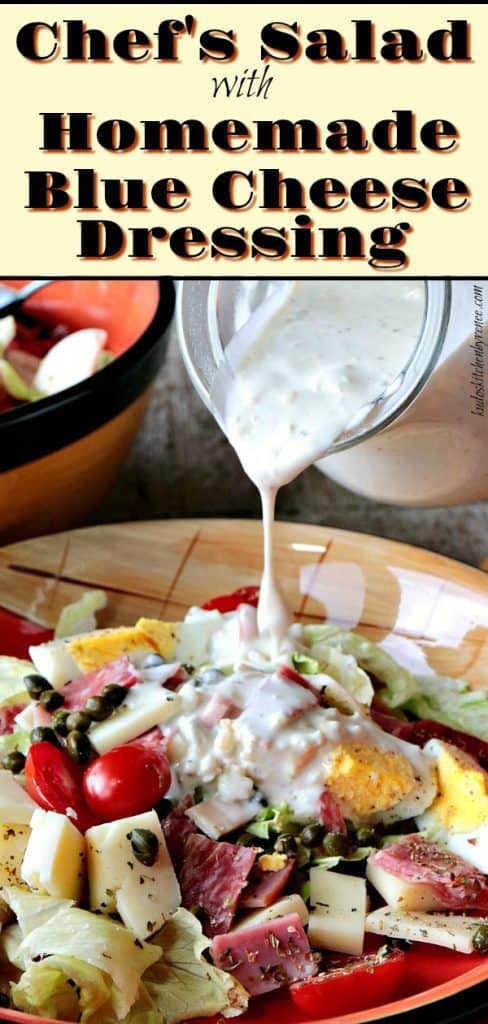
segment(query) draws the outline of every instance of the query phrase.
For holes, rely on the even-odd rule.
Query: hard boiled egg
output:
[[[136,664],[150,653],[158,653],[169,661],[177,647],[178,625],[157,620],[141,618],[135,626],[93,631],[70,638],[53,640],[43,644],[30,646],[29,653],[36,670],[48,680],[54,688],[58,689],[78,675],[93,671],[120,656],[126,655]]]
[[[436,765],[439,793],[429,809],[416,819],[417,826],[438,842],[443,842],[447,847],[483,872],[488,873],[488,775],[473,758],[459,749],[442,741],[434,739],[425,744],[424,751]]]

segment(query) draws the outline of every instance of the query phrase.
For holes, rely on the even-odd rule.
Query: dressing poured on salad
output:
[[[97,631],[94,616],[106,598],[97,590],[64,611],[55,638],[30,647],[28,660],[0,658],[2,717],[0,788],[0,904],[1,988],[3,1004],[41,1016],[98,1023],[157,1024],[244,1012],[251,998],[285,988],[299,1009],[317,1017],[325,1001],[331,1012],[346,1012],[405,991],[408,953],[397,947],[397,939],[446,947],[474,958],[488,951],[488,699],[479,695],[475,721],[466,722],[466,690],[461,682],[414,676],[369,639],[329,624],[290,624],[276,653],[257,625],[257,591],[249,588],[190,611],[180,624],[142,618],[133,626]]]

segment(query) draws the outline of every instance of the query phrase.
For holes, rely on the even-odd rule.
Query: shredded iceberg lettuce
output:
[[[25,730],[20,729],[14,732],[4,734],[0,736],[0,763],[9,753],[17,751],[26,754],[31,744],[30,733]]]
[[[293,814],[287,804],[280,804],[278,805],[268,805],[259,812],[254,819],[247,827],[245,831],[250,834],[259,838],[267,841],[274,835],[278,835],[289,830],[294,821]]]
[[[225,1017],[237,1016],[246,1010],[248,999],[247,993],[233,976],[214,967],[203,958],[202,954],[209,945],[195,916],[184,909],[179,909],[151,942],[159,948],[160,956],[157,962],[145,972],[143,984],[164,1024],[173,1024],[201,1016],[203,1009],[206,1017],[221,1014]]]
[[[24,683],[25,676],[33,672],[34,668],[30,661],[4,655],[0,655],[0,705],[3,706],[14,703],[27,703],[29,699]]]
[[[94,630],[97,626],[95,613],[107,606],[107,596],[103,590],[92,590],[86,592],[75,602],[66,605],[61,612],[55,630],[55,638],[59,639]]]
[[[74,957],[58,955],[53,955],[38,963],[31,963],[24,972],[19,982],[11,986],[11,996],[14,1007],[18,1010],[48,1018],[66,1020],[78,1020],[83,1024],[92,1018],[93,1014],[102,1007],[113,1012],[111,1001],[112,986],[110,977],[98,968],[89,965]]]
[[[359,862],[368,858],[371,854],[375,852],[375,847],[358,847],[357,849],[345,856],[325,857],[321,857],[315,858],[310,862],[310,866],[323,868],[329,870],[338,866],[341,862],[350,863]]]
[[[431,675],[415,677],[419,691],[405,703],[405,709],[420,718],[432,719],[451,727],[488,741],[488,697],[484,691],[471,690],[464,680]]]
[[[296,670],[307,675],[326,674],[341,684],[345,691],[359,703],[367,706],[371,705],[374,695],[374,691],[371,681],[366,673],[358,664],[354,656],[345,653],[337,647],[332,647],[327,644],[318,642],[310,647],[310,654],[297,652],[292,655],[292,662]]]
[[[361,635],[330,624],[305,626],[303,631],[305,642],[310,651],[311,656],[320,661],[326,661],[328,650],[338,648],[343,654],[352,656],[363,671],[372,676],[382,684],[379,696],[382,702],[391,709],[401,707],[418,694],[419,688],[415,679],[409,671],[401,666],[385,651],[372,641]],[[340,680],[346,688],[346,683]],[[329,674],[333,675],[329,668]]]
[[[23,940],[17,948],[16,961],[32,979],[32,965],[41,957],[40,964],[50,965],[52,957],[71,958],[97,969],[109,978],[111,1006],[117,1018],[122,1019],[128,1014],[137,997],[142,976],[148,967],[160,958],[160,948],[140,941],[123,926],[106,917],[73,907],[71,901],[61,900],[8,887],[3,890],[4,901],[15,911]],[[57,981],[63,993],[65,986],[58,974]],[[30,998],[23,987],[21,999]],[[49,986],[51,991],[54,978],[50,977]],[[89,984],[94,984],[92,975]]]

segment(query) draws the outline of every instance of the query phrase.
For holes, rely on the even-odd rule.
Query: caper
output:
[[[88,698],[85,704],[85,712],[90,715],[93,720],[98,721],[102,721],[109,717],[112,714],[113,708],[109,700],[101,696],[94,696],[89,698]]]
[[[155,809],[159,819],[161,820],[167,817],[172,810],[172,801],[166,798],[162,798],[155,806]]]
[[[156,861],[159,850],[159,840],[155,833],[147,829],[134,829],[129,835],[132,849],[137,860],[144,865],[149,867],[153,866]]]
[[[473,941],[473,946],[476,951],[482,953],[488,953],[488,925],[481,925],[474,934]]]
[[[70,713],[64,709],[58,709],[53,715],[51,721],[52,727],[60,736],[65,737],[67,736],[69,730],[67,726],[67,721]]]
[[[158,667],[167,663],[164,657],[156,653],[152,653],[147,655],[144,659],[141,664],[142,669],[148,669]]]
[[[59,741],[54,730],[48,727],[39,726],[34,728],[31,732],[30,737],[31,744],[35,744],[41,742],[48,742],[55,746],[60,746]]]
[[[66,739],[66,748],[73,759],[80,764],[84,764],[88,762],[92,751],[92,747],[88,736],[84,733],[77,730],[72,730],[68,735]]]
[[[78,711],[69,713],[66,723],[68,731],[86,732],[90,727],[93,721],[90,715],[83,711]]]
[[[197,685],[210,686],[216,685],[223,679],[223,673],[219,670],[215,668],[203,668],[198,674],[196,678]]]
[[[361,827],[357,829],[355,838],[358,846],[373,846],[377,844],[377,837],[374,829],[366,827]]]
[[[39,701],[43,708],[48,711],[54,711],[60,708],[64,702],[64,697],[60,692],[53,689],[45,690],[40,694]]]
[[[24,677],[24,684],[30,696],[34,699],[39,699],[40,696],[44,691],[52,689],[52,687],[48,680],[38,674],[32,674]]]
[[[315,824],[310,824],[304,827],[301,832],[300,838],[304,846],[311,848],[319,846],[323,841],[325,834],[325,827],[317,823]]]
[[[14,774],[18,774],[23,771],[26,759],[24,754],[19,751],[11,751],[2,759],[2,767],[10,771]]]
[[[325,855],[333,857],[339,856],[346,856],[350,851],[350,841],[347,836],[340,833],[331,832],[326,835],[322,842],[322,848]]]
[[[116,684],[109,684],[102,689],[101,697],[107,700],[113,709],[118,708],[127,696],[127,691],[126,687]]]
[[[278,853],[287,855],[295,853],[297,849],[297,843],[295,837],[289,833],[284,833],[278,837],[274,845],[274,850]]]

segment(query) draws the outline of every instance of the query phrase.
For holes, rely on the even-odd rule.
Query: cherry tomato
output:
[[[384,1004],[402,995],[402,986],[406,977],[406,954],[400,950],[394,950],[381,959],[374,955],[367,955],[304,981],[293,984],[290,988],[290,995],[296,1007],[303,1013],[313,1018],[332,1017],[368,1009]]]
[[[171,776],[168,759],[159,744],[142,739],[113,749],[102,755],[90,764],[85,772],[83,780],[83,792],[89,808],[104,821],[110,821],[126,817],[152,809],[165,794],[170,786]]]
[[[202,608],[206,610],[216,610],[222,613],[230,612],[236,610],[240,604],[248,604],[257,607],[259,598],[259,587],[255,586],[248,586],[239,589],[230,594],[216,597],[203,604]]]
[[[47,741],[31,745],[27,754],[25,766],[26,788],[32,799],[43,809],[65,814],[70,810],[69,816],[73,822],[81,831],[85,831],[99,820],[88,808],[83,797],[82,784],[82,771],[65,750],[57,747]]]
[[[29,621],[0,607],[0,650],[5,654],[22,659],[29,658],[28,649],[30,645],[37,645],[52,639],[54,632]]]

